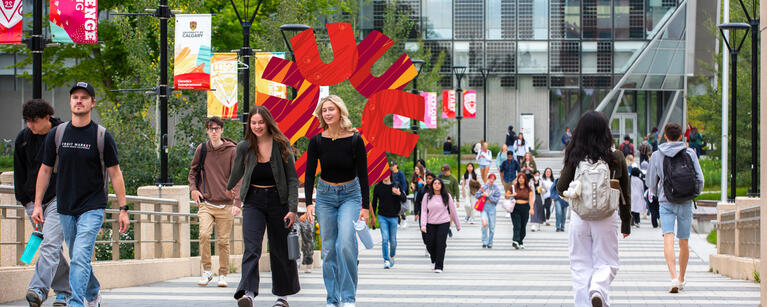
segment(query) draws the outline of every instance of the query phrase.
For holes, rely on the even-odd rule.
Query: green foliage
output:
[[[0,156],[0,172],[7,171],[12,171],[13,169],[13,156],[7,155],[4,155]]]
[[[758,269],[754,268],[752,272],[752,276],[755,283],[760,283],[760,274],[758,270]]]
[[[717,230],[715,229],[708,234],[706,239],[708,243],[715,245],[716,245],[717,241]]]
[[[717,188],[711,190],[716,190],[716,192],[704,193],[703,193],[697,197],[696,196],[696,200],[717,200],[717,201],[721,199],[720,193],[718,189],[721,187],[717,186],[711,188]],[[747,196],[748,191],[748,187],[740,187],[736,188],[736,196]],[[728,192],[729,194],[729,190],[728,188]]]
[[[97,235],[97,241],[111,241],[114,234],[118,233],[121,241],[129,241],[134,239],[134,228],[132,223],[127,232],[126,233],[120,234],[112,229],[112,223],[104,223],[101,230]],[[99,243],[94,246],[96,260],[102,261],[105,260],[112,260],[112,245],[108,243]],[[134,243],[122,243],[118,246],[120,250],[119,255],[119,259],[134,259]],[[107,214],[107,218],[116,218],[115,214]]]

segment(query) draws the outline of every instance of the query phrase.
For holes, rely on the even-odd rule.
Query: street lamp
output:
[[[250,59],[254,54],[252,49],[250,46],[250,32],[252,24],[256,16],[262,2],[262,0],[260,0],[252,14],[248,20],[248,4],[243,4],[243,11],[245,20],[242,18],[233,0],[229,0],[241,25],[243,32],[243,44],[238,53],[242,61],[246,64],[241,76],[243,91],[243,98],[241,120],[243,124],[243,136],[247,135],[248,125],[248,121],[250,102]]]
[[[732,153],[731,154],[731,172],[730,185],[731,195],[730,200],[734,200],[736,196],[736,154],[737,150],[736,145],[736,132],[737,123],[736,119],[737,109],[736,103],[737,99],[737,56],[744,42],[750,28],[749,24],[741,23],[726,23],[718,25],[718,26],[731,57],[731,86],[732,90],[731,95],[731,136],[730,143]],[[743,39],[738,44],[736,35],[738,30],[745,30]],[[731,37],[733,44],[729,42],[724,34],[725,30],[730,31]]]
[[[759,88],[758,81],[758,65],[759,61],[758,56],[758,41],[760,20],[756,18],[757,12],[756,5],[756,1],[753,2],[753,15],[749,14],[742,0],[738,0],[744,12],[750,26],[751,36],[752,73],[751,86],[751,93],[752,125],[751,130],[752,140],[751,144],[752,150],[751,177],[752,177],[751,186],[747,194],[752,197],[759,197],[758,171],[756,166],[758,159],[757,153],[758,135],[757,123],[758,105],[758,92]]]
[[[483,123],[483,140],[488,141],[486,133],[487,129],[487,115],[488,111],[487,106],[487,79],[492,69],[487,67],[480,67],[480,73],[482,74],[483,80],[483,118],[484,116]]]
[[[453,66],[452,68],[458,82],[456,93],[456,107],[457,131],[458,160],[456,177],[460,177],[461,167],[461,128],[462,110],[463,106],[461,101],[462,95],[461,81],[467,69],[467,66]],[[457,198],[458,198],[460,202],[460,194]]]
[[[416,68],[417,73],[413,80],[413,86],[412,93],[416,95],[420,95],[417,84],[418,78],[423,67],[425,63],[425,61],[417,59],[411,60],[411,61]],[[419,127],[417,121],[411,118],[411,129],[413,133],[417,135]],[[417,142],[414,148],[413,159],[413,166],[415,167],[417,160],[417,155],[418,151],[417,146]]]
[[[303,24],[284,24],[279,27],[282,36],[290,55],[289,59],[292,61],[295,61],[295,56],[289,40],[284,32],[301,32],[305,30],[311,29],[311,27],[307,25]],[[297,90],[294,88],[290,91],[293,92],[293,98],[295,98]]]

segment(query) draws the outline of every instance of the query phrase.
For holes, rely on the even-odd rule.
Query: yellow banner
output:
[[[236,53],[214,53],[211,59],[211,72],[210,76],[211,88],[207,95],[207,117],[217,116],[224,118],[237,118],[238,112],[238,87],[237,64],[238,59]]]
[[[259,95],[267,95],[287,99],[287,86],[279,83],[263,79],[262,78],[263,73],[270,59],[274,56],[284,59],[286,54],[283,52],[258,52],[255,56],[255,101],[259,102]]]

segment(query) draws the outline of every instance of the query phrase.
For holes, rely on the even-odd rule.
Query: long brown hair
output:
[[[273,139],[281,145],[281,153],[283,162],[293,162],[288,160],[292,151],[292,147],[288,138],[282,133],[270,112],[265,106],[256,106],[251,111],[248,118],[248,127],[245,138],[249,143],[249,145],[254,152],[257,158],[259,157],[258,142],[257,136],[253,132],[250,126],[251,119],[257,114],[261,115],[266,124],[268,132],[272,135]]]
[[[516,183],[516,188],[521,190],[524,189],[529,189],[529,180],[527,176],[527,175],[522,172],[521,172],[517,174]],[[524,178],[524,186],[520,181],[521,177],[522,178]]]

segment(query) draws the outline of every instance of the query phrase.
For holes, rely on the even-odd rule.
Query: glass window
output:
[[[424,35],[425,39],[452,39],[452,19],[453,13],[451,0],[424,0],[423,5],[423,13],[424,17],[423,21]]]
[[[660,28],[665,21],[667,19],[671,16],[676,6],[676,0],[648,0],[647,17],[647,38],[651,39]]]
[[[583,39],[608,39],[612,38],[612,5],[611,0],[583,0]]]
[[[550,61],[551,72],[564,73],[578,73],[581,67],[580,62],[580,42],[576,41],[550,41],[551,46]]]
[[[487,65],[493,69],[493,73],[514,73],[516,66],[516,44],[512,41],[494,41],[486,43]]]
[[[548,70],[548,46],[547,42],[518,42],[518,73],[546,73]]]
[[[615,62],[614,71],[616,73],[625,73],[629,67],[633,64],[640,53],[644,47],[645,42],[637,41],[616,41],[614,44],[613,54],[614,52],[614,64]]]
[[[579,102],[579,90],[575,89],[551,89],[550,94],[550,119],[551,125],[549,135],[550,150],[564,150],[564,144],[560,141],[565,131],[566,127],[574,128],[582,113],[581,112]]]
[[[484,20],[484,0],[455,0],[455,14],[454,18],[455,24],[455,39],[480,39],[484,38],[483,28]]]
[[[516,39],[517,35],[516,22],[516,0],[487,0],[486,15],[486,39]]]
[[[454,66],[468,66],[468,72],[475,73],[479,73],[479,69],[484,66],[484,45],[480,42],[465,42],[467,41],[460,42],[456,41],[454,44]]]
[[[581,19],[580,12],[580,0],[551,0],[550,23],[550,33],[552,39],[576,39],[580,38],[580,23]]]
[[[644,36],[644,12],[645,0],[615,0],[614,14],[615,39],[642,39]]]
[[[519,0],[518,4],[519,24],[519,38],[524,39],[529,39],[544,40],[548,38],[548,28],[549,18],[548,13],[549,9],[548,4],[548,0]]]
[[[582,42],[582,73],[586,74],[593,73],[597,73],[597,42]]]

